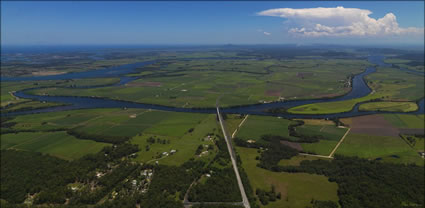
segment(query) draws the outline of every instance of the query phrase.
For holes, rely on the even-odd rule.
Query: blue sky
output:
[[[424,26],[424,2],[367,2],[363,1],[345,2],[228,2],[102,2],[43,2],[32,1],[28,2],[1,2],[1,45],[21,45],[118,44],[243,44],[327,43],[348,44],[423,44],[424,40],[423,30]],[[352,16],[346,16],[347,8],[356,8],[360,10],[352,10]],[[278,8],[289,8],[289,10],[270,11]],[[358,18],[360,13],[369,14],[364,18]],[[328,16],[316,16],[321,11]],[[302,10],[305,8],[312,8],[315,10]],[[343,12],[336,15],[338,9]],[[290,16],[295,11],[298,15]],[[386,16],[382,21],[375,21]],[[326,8],[319,11],[317,7]],[[345,8],[334,9],[338,6]],[[374,28],[372,33],[370,28]]]

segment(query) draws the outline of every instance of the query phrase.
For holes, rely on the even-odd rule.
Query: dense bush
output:
[[[215,169],[213,172],[211,177],[206,180],[203,184],[199,183],[192,187],[189,193],[189,201],[196,202],[237,202],[242,201],[235,174],[233,168],[229,168],[221,169]]]
[[[129,140],[130,138],[131,137],[123,136],[114,136],[100,135],[90,134],[83,132],[81,132],[76,129],[70,129],[66,131],[68,132],[67,133],[79,139],[91,140],[99,142],[103,142],[117,144],[123,143]]]
[[[423,167],[412,165],[406,165],[378,162],[380,161],[371,161],[354,157],[350,157],[336,156],[333,161],[318,160],[301,162],[300,166],[283,166],[279,167],[279,171],[294,172],[304,172],[318,174],[328,176],[329,180],[338,183],[339,188],[338,190],[339,202],[343,208],[347,208],[368,207],[372,208],[389,207],[404,207],[407,205],[417,207],[424,207],[425,184],[424,177],[425,172]]]
[[[266,169],[273,170],[276,168],[280,160],[285,159],[289,159],[298,154],[298,151],[288,146],[283,144],[280,142],[280,138],[273,136],[265,135],[261,138],[268,142],[267,149],[261,153],[260,162],[258,166]]]

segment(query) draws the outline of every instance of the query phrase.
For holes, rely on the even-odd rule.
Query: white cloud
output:
[[[266,32],[264,31],[263,34],[268,36],[272,34],[268,32]]]
[[[373,12],[364,9],[339,7],[333,8],[325,8],[319,7],[317,8],[308,8],[302,9],[282,8],[272,9],[259,12],[258,15],[263,16],[269,16],[285,18],[288,20],[285,24],[292,26],[287,31],[292,34],[312,37],[333,36],[379,36],[402,35],[424,35],[424,28],[411,27],[405,28],[399,27],[396,17],[393,13],[387,13],[383,18],[375,19],[368,16]]]

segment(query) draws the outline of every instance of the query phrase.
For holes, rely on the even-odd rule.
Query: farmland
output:
[[[351,111],[355,104],[361,102],[370,101],[375,99],[379,99],[385,101],[415,101],[421,99],[424,94],[424,81],[423,77],[406,73],[393,68],[378,67],[378,71],[366,77],[368,85],[372,90],[372,93],[364,97],[342,101],[322,103],[310,104],[295,107],[288,110],[289,113],[306,114],[324,114]],[[413,104],[398,106],[398,108],[392,110],[411,111],[414,109]],[[373,106],[378,110],[383,110],[384,112],[388,104],[382,105],[378,106]],[[367,104],[366,106],[374,105],[377,104]],[[394,104],[391,104],[394,108]]]
[[[357,156],[370,159],[375,159],[394,162],[397,163],[415,163],[419,165],[423,165],[423,159],[413,150],[407,145],[405,141],[398,137],[380,136],[373,135],[353,134],[350,133],[335,153],[350,156]]]
[[[238,147],[236,149],[242,160],[242,166],[248,175],[251,185],[253,189],[260,188],[265,190],[269,190],[272,184],[276,187],[276,191],[282,193],[282,199],[271,203],[263,207],[274,207],[278,208],[291,207],[302,207],[309,206],[312,199],[321,200],[329,200],[336,201],[338,200],[337,193],[338,185],[333,182],[329,182],[327,178],[323,176],[303,173],[278,173],[263,169],[256,166],[257,162],[255,158],[258,154],[256,149]],[[304,190],[310,190],[307,192]]]
[[[407,112],[414,111],[418,109],[418,107],[416,103],[410,102],[372,102],[368,103],[362,104],[359,106],[359,110],[366,111],[378,111]]]
[[[260,102],[268,102],[283,99],[317,98],[341,95],[349,91],[345,84],[349,75],[361,72],[369,63],[363,60],[296,60],[278,61],[273,59],[260,61],[256,60],[207,60],[177,61],[168,61],[156,67],[149,68],[149,74],[145,75],[143,79],[136,80],[123,87],[111,87],[88,89],[77,89],[51,88],[41,89],[31,92],[35,94],[97,96],[143,103],[148,103],[181,107],[212,107],[216,99],[221,96],[220,102],[222,106],[253,104]],[[158,83],[158,85],[149,85],[145,83]],[[330,82],[326,80],[334,80]]]
[[[97,142],[86,140],[80,140],[63,132],[52,132],[48,133],[40,132],[22,132],[24,133],[12,134],[5,134],[1,136],[1,149],[15,149],[20,150],[33,151],[51,155],[64,159],[68,160],[77,159],[87,154],[91,154],[99,152],[102,148],[109,145],[109,144]]]
[[[243,126],[240,129],[236,136],[237,137],[246,140],[253,140],[261,143],[261,137],[268,134],[271,135],[275,135],[297,140],[297,138],[289,136],[288,129],[288,125],[294,122],[288,120],[274,117],[258,116],[250,116],[245,122]]]
[[[14,160],[10,162],[2,160],[2,171],[10,175],[1,179],[17,195],[7,194],[1,204],[24,203],[42,206],[69,203],[76,206],[125,207],[182,207],[183,203],[216,201],[221,202],[235,202],[241,200],[227,146],[215,113],[203,110],[217,105],[229,114],[222,114],[228,134],[232,136],[232,144],[236,151],[236,161],[246,191],[252,207],[297,207],[344,206],[354,201],[371,200],[376,189],[368,191],[368,196],[362,195],[363,185],[346,187],[345,176],[366,181],[374,180],[374,175],[363,174],[363,167],[404,167],[419,168],[410,164],[423,165],[423,159],[419,154],[423,149],[424,115],[409,113],[418,110],[418,101],[423,99],[424,77],[400,71],[397,66],[408,65],[420,71],[412,60],[403,59],[391,53],[386,61],[394,63],[396,67],[376,67],[377,71],[366,76],[365,80],[372,92],[363,97],[335,102],[317,103],[298,106],[288,109],[274,106],[284,106],[289,99],[309,104],[311,99],[340,97],[352,91],[351,78],[373,65],[366,58],[372,51],[356,49],[322,49],[314,50],[295,47],[288,50],[274,48],[256,49],[160,49],[149,52],[137,50],[110,50],[103,55],[105,59],[88,60],[87,54],[81,55],[80,61],[70,59],[67,63],[51,61],[48,65],[35,65],[25,69],[26,63],[9,64],[1,74],[15,76],[37,76],[75,72],[152,60],[148,65],[137,67],[130,72],[107,78],[84,78],[37,81],[2,81],[1,96],[2,115],[9,112],[20,112],[24,114],[1,119],[1,154]],[[349,111],[360,102],[359,111],[383,111],[382,114],[328,119],[302,119],[295,114],[293,118],[259,115],[277,109],[276,113],[325,114]],[[82,109],[30,114],[25,114],[25,110],[71,105],[67,100]],[[26,90],[20,94],[40,95],[41,100],[55,100],[53,96],[76,96],[57,103],[19,98],[14,92]],[[44,181],[36,179],[38,173],[46,179],[51,172],[59,172],[60,183],[43,185]],[[24,187],[20,177],[26,177],[37,184]],[[163,106],[136,105],[132,108],[122,100]],[[392,178],[380,178],[380,182],[392,187]],[[30,167],[43,167],[47,169],[33,174]],[[53,57],[33,56],[43,62]],[[412,179],[419,175],[417,171],[411,174]],[[24,163],[14,162],[31,157]],[[344,169],[351,164],[354,169]],[[359,181],[349,181],[353,185]],[[91,101],[97,102],[94,108]]]

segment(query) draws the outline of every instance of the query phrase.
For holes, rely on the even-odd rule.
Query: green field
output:
[[[138,155],[135,161],[146,162],[153,162],[158,160],[160,164],[173,165],[179,165],[194,157],[197,159],[211,158],[217,151],[213,140],[207,140],[207,134],[212,133],[216,134],[219,130],[215,119],[215,115],[191,114],[184,114],[177,118],[173,118],[145,130],[140,136],[136,136],[131,139],[131,143],[139,145],[141,151],[137,153]],[[195,151],[199,145],[209,145],[215,148],[212,150],[208,151],[208,153],[200,157],[195,155]],[[153,144],[149,144],[146,140],[150,137],[152,137],[169,140],[171,143],[161,144],[157,143]],[[160,155],[164,152],[169,152],[172,150],[178,151],[172,155],[166,156]],[[193,127],[193,132],[183,131],[180,129],[188,129]],[[146,152],[146,146],[149,145],[150,150]],[[203,149],[206,151],[207,147]]]
[[[385,59],[386,64],[387,63],[390,63],[395,65],[399,67],[406,68],[412,70],[416,70],[422,72],[425,70],[425,65],[424,67],[423,62],[422,60],[422,64],[418,63],[412,65],[412,60],[403,59],[397,58],[389,58]]]
[[[405,112],[416,111],[418,108],[417,104],[413,102],[369,102],[371,103],[366,103],[362,104],[359,106],[359,110],[364,111],[381,111],[400,112]]]
[[[69,135],[65,132],[38,132],[32,133],[22,132],[24,133],[12,134],[5,134],[1,135],[1,149],[7,149],[11,148],[14,149],[32,151],[44,153],[64,159],[68,160],[77,159],[83,156],[91,153],[95,153],[99,152],[102,148],[109,145],[109,144],[87,140],[81,140]]]
[[[337,150],[335,154],[339,154],[349,156],[356,156],[365,158],[374,159],[380,158],[384,161],[390,161],[400,163],[415,163],[419,165],[423,165],[423,159],[402,139],[398,137],[380,136],[357,134],[349,133],[344,140]]]
[[[295,107],[288,110],[288,112],[296,114],[323,114],[343,112],[350,111],[356,103],[368,101],[375,99],[379,99],[391,101],[391,100],[406,101],[414,101],[423,97],[424,93],[424,81],[423,77],[406,73],[393,68],[386,68],[378,67],[378,71],[365,77],[369,86],[373,90],[371,94],[361,98],[335,102],[330,102],[310,104]]]
[[[306,124],[296,128],[296,131],[304,135],[310,135],[308,136],[318,135],[322,135],[326,140],[339,141],[343,135],[344,135],[347,130],[346,128],[339,128],[333,124],[331,125],[316,125]]]
[[[327,123],[322,120],[308,120],[305,124],[296,128],[296,131],[303,135],[311,136],[320,135],[324,137],[324,139],[322,139],[318,142],[310,143],[300,143],[301,147],[302,147],[304,152],[321,155],[328,156],[334,148],[338,142],[343,136],[347,130],[346,128],[338,128],[334,123],[330,122]]]
[[[303,151],[308,153],[321,155],[326,156],[328,156],[332,151],[335,147],[337,145],[338,141],[328,140],[320,140],[319,142],[311,143],[301,143],[301,145],[303,149]]]
[[[312,199],[319,200],[331,200],[337,202],[338,200],[337,192],[338,186],[335,182],[329,182],[326,176],[302,173],[294,173],[274,172],[257,167],[256,165],[258,161],[254,159],[258,155],[257,150],[258,149],[237,147],[236,149],[242,160],[242,166],[247,174],[253,189],[260,188],[264,190],[269,190],[272,184],[276,187],[276,192],[281,192],[282,196],[282,199],[275,202],[271,202],[265,207],[270,208],[304,207],[309,206]]]
[[[36,94],[65,95],[96,96],[139,102],[174,106],[179,107],[213,107],[217,98],[221,97],[220,102],[221,106],[252,104],[263,102],[275,101],[281,98],[290,99],[328,97],[345,94],[349,89],[343,84],[349,74],[361,72],[369,63],[364,60],[354,60],[332,59],[322,60],[318,59],[292,60],[278,60],[274,59],[258,60],[206,60],[174,61],[163,61],[168,63],[144,73],[145,77],[129,83],[124,87],[108,87],[92,89],[76,89],[50,88],[31,92]]]
[[[17,91],[29,88],[40,87],[54,86],[55,87],[69,87],[74,86],[72,87],[85,86],[94,86],[99,85],[112,84],[118,82],[120,78],[95,78],[91,79],[86,79],[64,80],[59,80],[33,81],[11,82],[1,82],[1,106],[3,107],[9,104],[22,102],[27,100],[25,99],[20,99],[13,96],[11,92]]]
[[[91,135],[102,138],[102,136],[125,136],[129,138],[131,143],[138,144],[141,150],[135,160],[141,162],[154,161],[158,156],[164,152],[169,152],[173,149],[178,152],[161,159],[161,164],[169,164],[177,165],[182,163],[195,156],[195,151],[199,145],[207,145],[215,146],[213,140],[204,140],[208,134],[220,134],[220,130],[217,124],[215,115],[211,114],[182,113],[135,109],[95,109],[93,110],[79,110],[19,116],[11,121],[18,123],[11,128],[18,131],[22,130],[43,131],[62,128],[65,129],[73,129],[80,133]],[[157,143],[150,145],[150,150],[146,152],[147,139],[155,136],[155,140],[160,139],[161,143]],[[210,158],[215,155],[216,149],[213,148],[209,153],[197,158],[201,159]],[[189,132],[192,128],[193,132]],[[161,144],[165,140],[165,144]]]
[[[261,136],[269,134],[276,135],[292,139],[295,141],[299,138],[289,136],[288,127],[291,123],[296,123],[286,119],[274,117],[266,116],[249,116],[238,132],[235,137],[237,137],[246,140],[252,140],[256,141],[261,142]]]
[[[410,128],[415,129],[413,128],[420,129],[425,127],[424,120],[424,115],[412,115],[394,114],[384,114],[386,120],[387,120],[393,125],[399,128]]]
[[[290,159],[284,159],[280,161],[279,161],[278,165],[283,166],[299,166],[302,161],[307,160],[311,161],[314,160],[330,160],[326,158],[317,157],[313,156],[302,155],[298,155],[296,156],[295,156]]]

